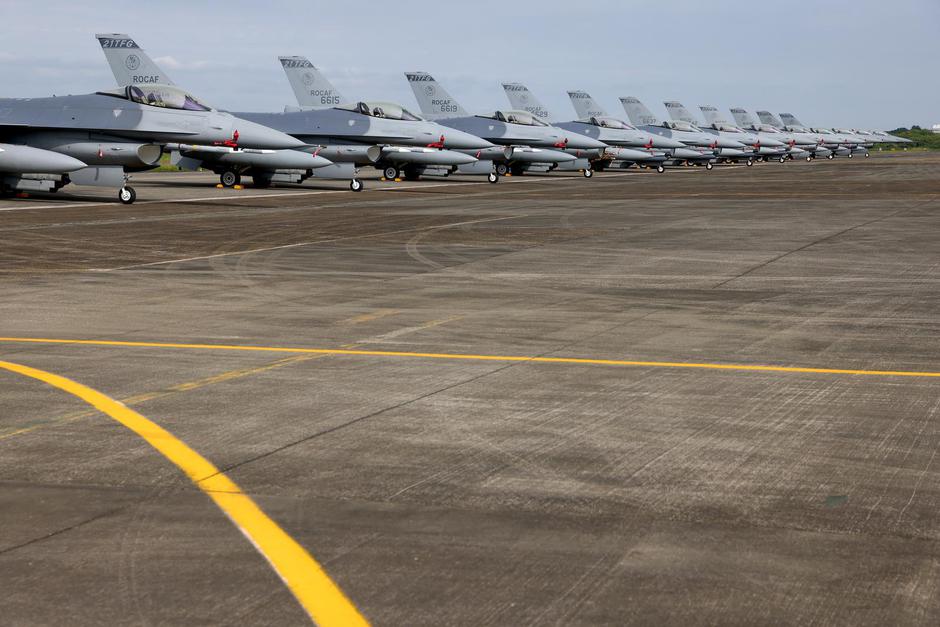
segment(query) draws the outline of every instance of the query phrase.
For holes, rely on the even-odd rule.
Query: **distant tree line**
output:
[[[915,145],[931,150],[940,150],[940,134],[932,132],[930,129],[925,129],[917,125],[913,125],[909,128],[903,127],[888,131],[890,134],[909,139],[917,143]],[[885,145],[885,148],[896,149],[901,148],[896,145]]]

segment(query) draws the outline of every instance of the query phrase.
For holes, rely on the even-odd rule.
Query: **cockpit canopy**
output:
[[[130,85],[125,88],[124,97],[135,103],[171,109],[195,111],[211,111],[212,107],[206,105],[190,94],[178,87],[166,85]]]
[[[624,130],[636,130],[635,127],[619,119],[608,117],[601,117],[593,116],[589,119],[589,123],[595,126],[606,128]]]
[[[422,121],[421,117],[409,111],[400,105],[390,102],[359,102],[347,105],[341,105],[337,107],[339,109],[353,111],[371,117],[410,121]]]
[[[665,121],[663,125],[674,130],[692,132],[703,132],[698,127],[691,123],[685,121],[675,120],[670,121]]]
[[[550,126],[529,112],[516,110],[504,111],[497,110],[494,114],[484,117],[507,123],[530,126],[545,127]]]

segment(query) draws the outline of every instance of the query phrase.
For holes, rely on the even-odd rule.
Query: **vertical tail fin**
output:
[[[640,126],[647,125],[651,126],[660,124],[660,119],[655,116],[641,101],[634,97],[621,97],[620,101],[631,123]]]
[[[805,127],[802,123],[790,113],[779,113],[780,118],[786,126],[794,126]]]
[[[692,124],[699,124],[684,105],[676,101],[666,101],[664,104],[671,119],[675,121],[683,121]]]
[[[169,78],[137,44],[128,34],[96,34],[97,38],[119,86],[150,84],[172,85],[173,83]]]
[[[587,119],[593,117],[608,117],[607,113],[587,92],[578,90],[578,91],[567,91],[573,107],[579,119]]]
[[[784,125],[780,119],[769,111],[758,111],[757,114],[759,119],[763,124],[767,124],[775,127],[782,128]]]
[[[406,72],[405,75],[413,91],[423,116],[431,120],[452,117],[464,117],[469,115],[432,76],[425,72]]]
[[[726,124],[730,125],[729,121],[726,118],[715,106],[709,105],[699,106],[705,120],[709,125],[722,124]]]
[[[758,123],[755,119],[749,112],[742,108],[738,107],[729,109],[738,127],[746,128],[753,128],[758,126]]]
[[[552,117],[548,111],[534,95],[523,85],[519,83],[503,83],[502,85],[512,108],[526,111],[545,122],[550,123]]]
[[[300,106],[307,109],[319,109],[332,107],[347,102],[329,81],[305,56],[279,56],[279,60]]]

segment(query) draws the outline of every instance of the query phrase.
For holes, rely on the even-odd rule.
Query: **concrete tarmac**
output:
[[[940,377],[940,316],[940,154],[910,153],[807,163],[600,173],[588,181],[574,174],[506,178],[494,186],[474,177],[397,183],[372,180],[356,195],[341,180],[267,189],[219,190],[210,174],[156,173],[135,176],[138,204],[123,207],[101,190],[69,187],[54,195],[0,201],[0,360],[42,369],[95,388],[159,424],[223,471],[318,562],[367,619],[378,625],[937,624],[940,614]],[[309,618],[271,567],[205,493],[139,436],[79,399],[28,377],[0,370],[0,624],[306,624]],[[492,356],[578,358],[649,364],[481,359]],[[367,354],[255,351],[241,347],[345,349]],[[32,343],[37,338],[100,343]],[[159,344],[227,345],[229,350]]]

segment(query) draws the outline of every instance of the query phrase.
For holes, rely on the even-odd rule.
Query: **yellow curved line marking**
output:
[[[40,343],[109,346],[164,348],[206,350],[264,352],[279,352],[309,354],[405,357],[433,359],[547,363],[645,367],[798,373],[841,374],[850,375],[912,377],[940,377],[940,372],[854,369],[711,363],[624,360],[581,358],[465,354],[317,348],[283,347],[147,342],[96,340],[0,337],[0,342]]]
[[[134,432],[184,472],[195,485],[208,495],[265,558],[294,595],[313,621],[322,627],[333,626],[368,625],[366,620],[306,550],[294,540],[270,518],[230,479],[211,463],[165,429],[119,402],[93,389],[58,375],[15,363],[0,361],[1,368],[35,379],[76,396],[112,418]]]

